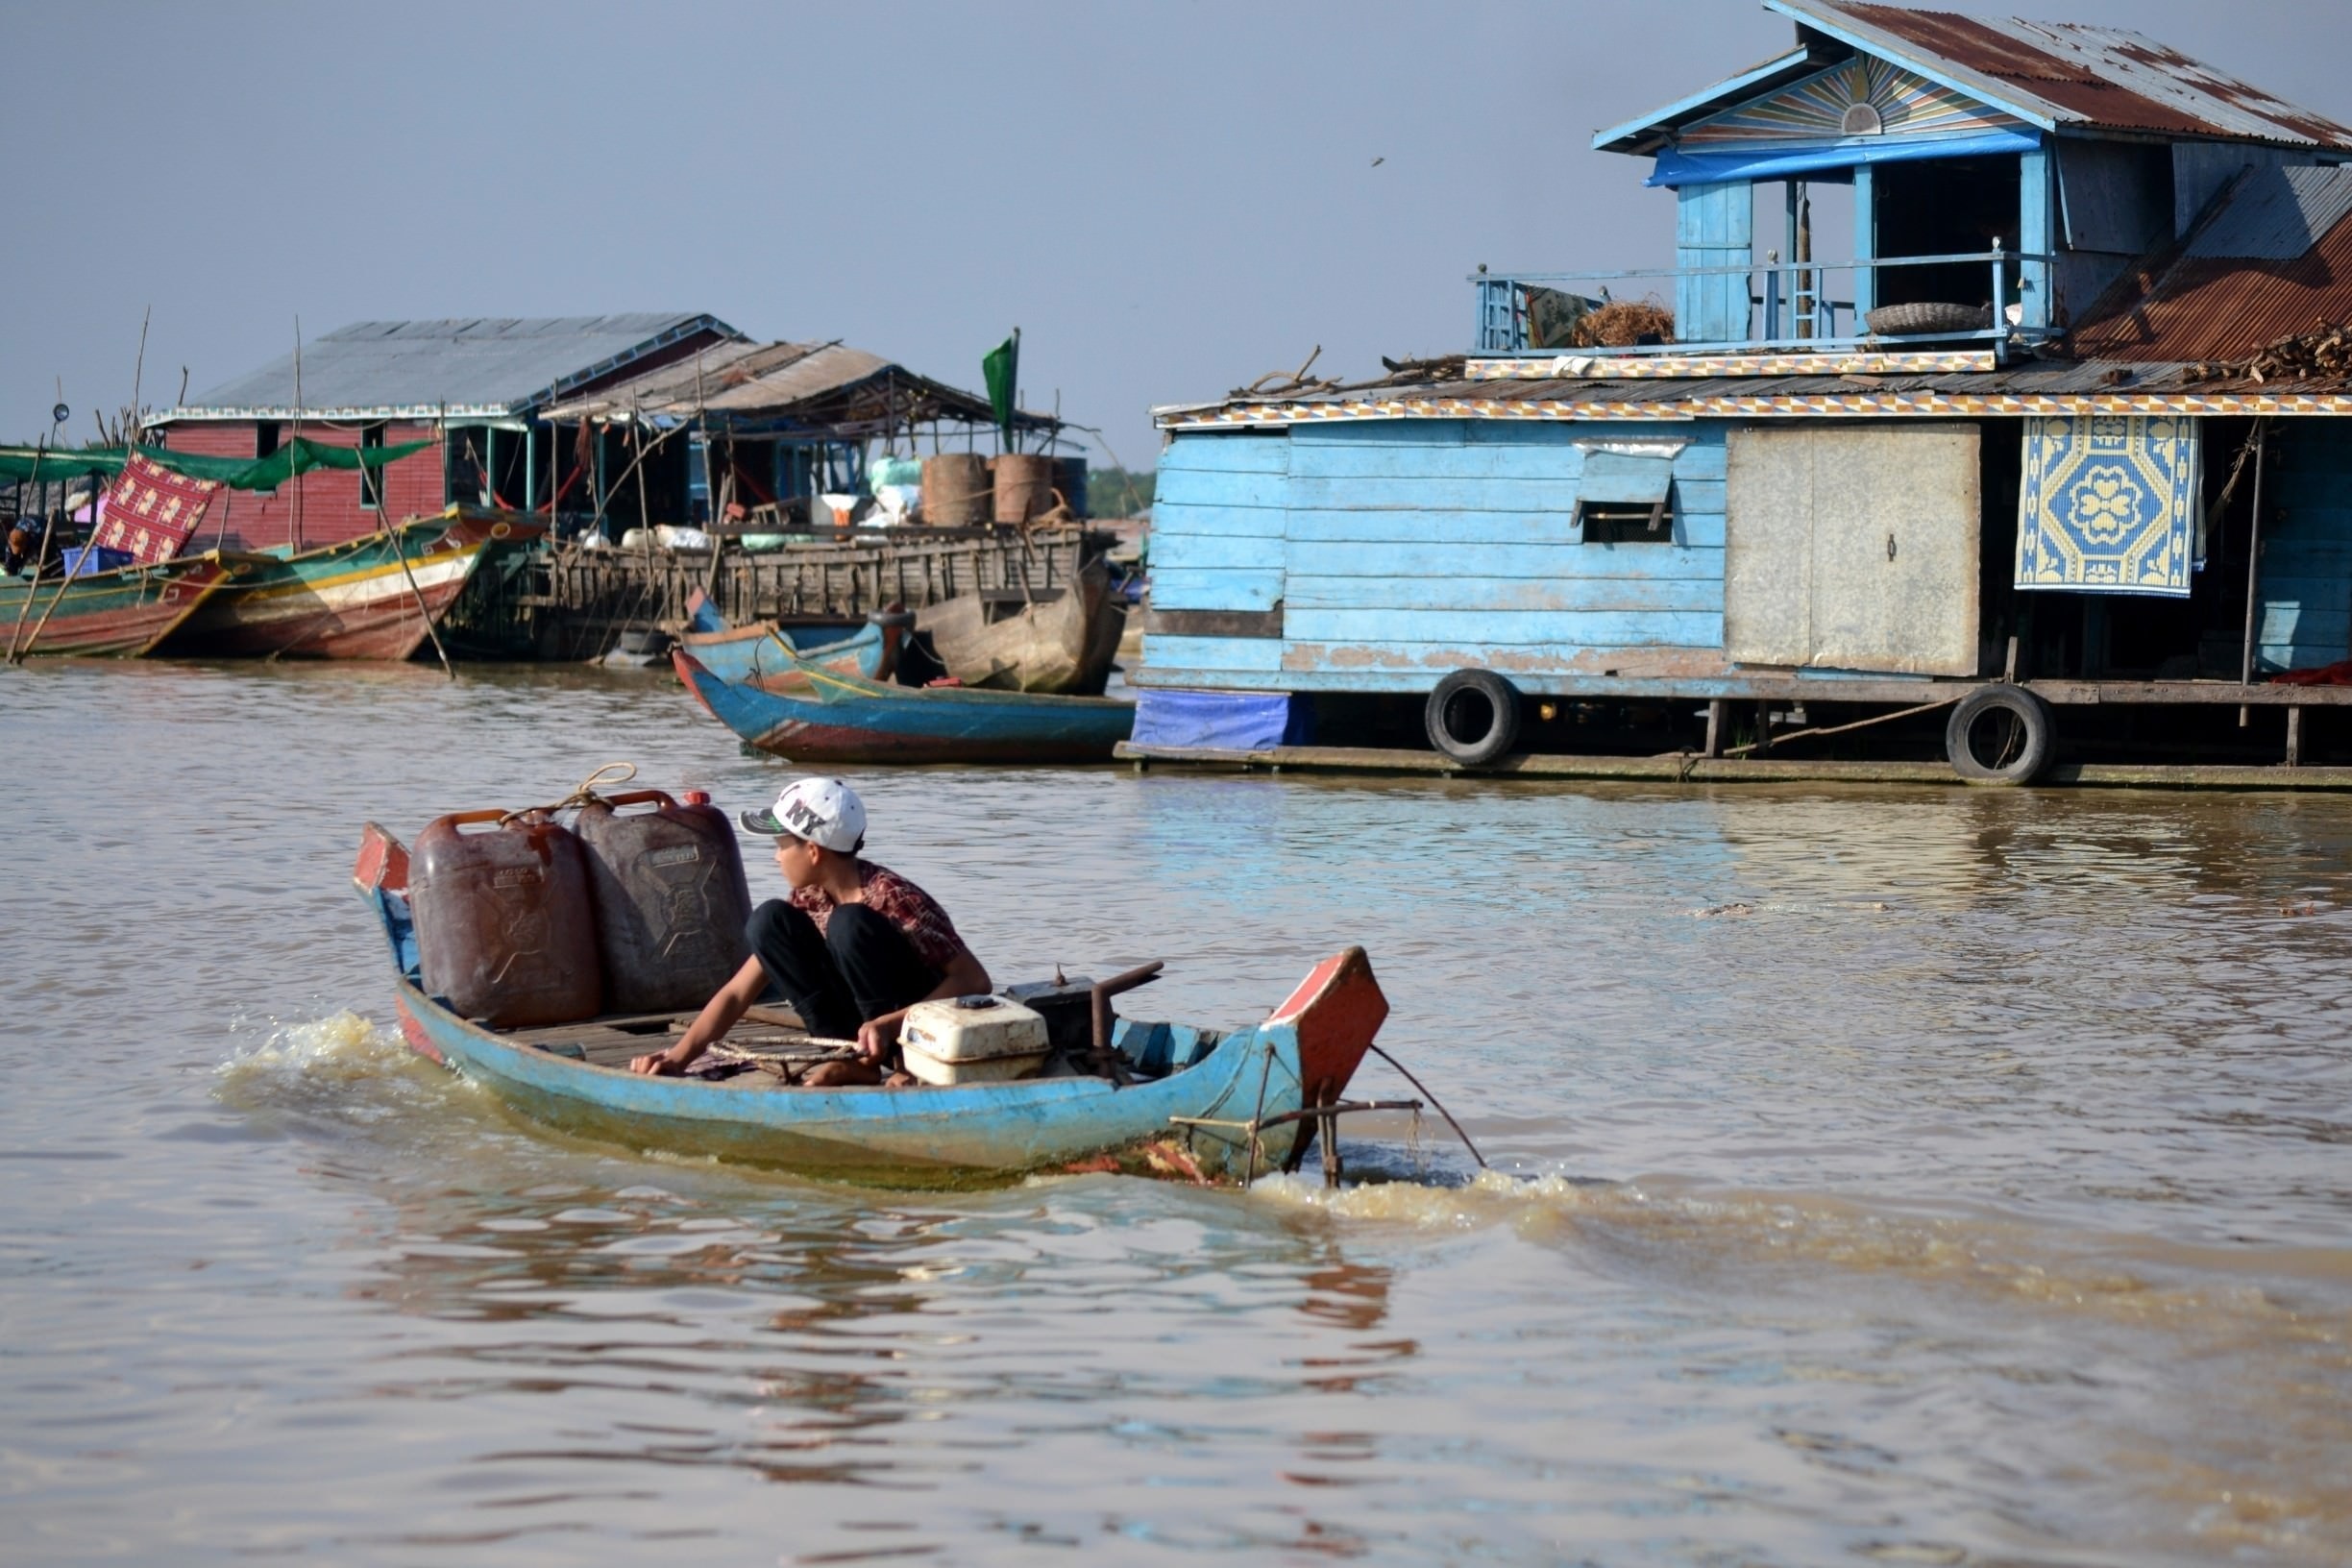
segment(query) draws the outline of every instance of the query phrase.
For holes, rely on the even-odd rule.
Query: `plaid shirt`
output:
[[[942,974],[958,954],[968,950],[943,907],[919,887],[878,865],[861,859],[856,862],[867,906],[899,928],[922,962]],[[821,936],[838,902],[821,888],[810,887],[793,892],[791,904],[810,916]]]

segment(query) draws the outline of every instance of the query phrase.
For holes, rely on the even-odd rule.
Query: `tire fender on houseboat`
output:
[[[1452,760],[1466,767],[1484,767],[1510,753],[1516,746],[1520,727],[1520,693],[1511,682],[1489,669],[1468,668],[1449,673],[1431,692],[1425,710],[1425,728],[1432,747]]]
[[[2045,772],[2055,755],[2055,720],[2049,707],[2038,695],[2012,685],[1995,683],[1973,691],[1954,705],[1947,726],[1947,754],[1957,775],[1972,784],[2014,786],[2031,784]]]

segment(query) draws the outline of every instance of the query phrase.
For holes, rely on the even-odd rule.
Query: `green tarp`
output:
[[[366,448],[326,445],[296,436],[269,456],[256,459],[182,453],[159,447],[140,447],[139,453],[160,466],[197,478],[220,481],[235,490],[275,491],[295,475],[319,469],[355,470],[364,467],[379,468],[435,445],[429,441]],[[128,453],[121,448],[37,451],[28,447],[0,447],[0,482],[30,479],[37,470],[43,479],[63,482],[94,473],[110,478],[120,472]]]

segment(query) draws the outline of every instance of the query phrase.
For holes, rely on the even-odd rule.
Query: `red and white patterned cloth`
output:
[[[103,499],[103,515],[95,542],[103,548],[127,551],[140,564],[155,564],[174,558],[197,529],[221,484],[175,473],[134,452]]]
[[[968,948],[943,907],[919,887],[878,865],[860,859],[857,863],[866,905],[904,933],[919,957],[933,969],[943,972],[954,957]],[[821,936],[838,902],[820,888],[806,888],[794,891],[790,902],[811,919]]]

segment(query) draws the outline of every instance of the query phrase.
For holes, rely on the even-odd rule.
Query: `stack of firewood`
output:
[[[2245,360],[2193,363],[2185,369],[2184,379],[2191,383],[2209,380],[2249,380],[2257,384],[2272,380],[2300,380],[2352,376],[2352,324],[2339,324],[2277,340]]]

